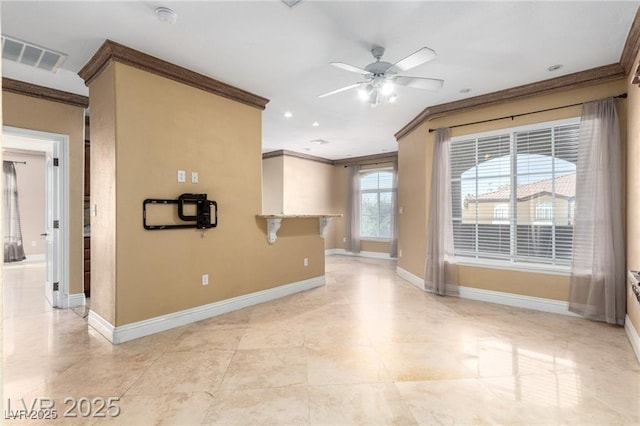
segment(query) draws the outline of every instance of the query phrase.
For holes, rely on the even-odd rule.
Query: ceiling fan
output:
[[[444,81],[439,79],[404,76],[399,74],[429,61],[437,56],[434,50],[427,47],[423,47],[405,58],[393,64],[381,60],[385,51],[385,47],[375,46],[370,50],[376,61],[362,68],[357,67],[341,62],[330,62],[332,66],[362,75],[366,79],[348,86],[317,96],[321,98],[359,87],[358,95],[364,100],[373,105],[378,105],[384,100],[394,103],[397,98],[395,91],[395,86],[402,86],[427,90],[439,90],[443,85]]]

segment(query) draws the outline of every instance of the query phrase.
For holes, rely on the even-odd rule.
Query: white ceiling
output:
[[[398,150],[394,134],[427,107],[618,62],[631,25],[640,1],[539,1],[535,2],[379,1],[303,1],[291,9],[277,0],[249,1],[99,1],[1,2],[2,33],[70,55],[56,75],[3,60],[3,76],[85,95],[89,92],[76,73],[107,38],[270,99],[263,117],[263,152],[284,149],[334,159]],[[384,60],[394,63],[425,45],[437,51],[437,58],[406,73],[413,76],[445,79],[444,87],[437,92],[398,87],[399,102],[372,108],[358,100],[355,89],[320,99],[316,96],[361,80],[360,76],[329,66],[329,62],[345,62],[362,68],[373,60],[369,51],[374,44],[387,48]],[[160,22],[153,13],[157,6],[168,6],[178,13],[178,21],[172,25]],[[546,69],[553,64],[565,65],[553,74]],[[309,143],[316,138],[331,142],[322,146]],[[282,114],[290,110],[294,117],[287,119]],[[462,88],[473,89],[469,94],[459,93]]]

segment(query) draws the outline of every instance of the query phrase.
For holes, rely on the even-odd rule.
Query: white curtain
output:
[[[354,253],[360,253],[360,205],[359,182],[360,165],[353,165],[349,167],[349,180],[348,203],[348,216],[346,221],[347,225],[347,239],[348,245],[346,249]]]
[[[457,293],[457,268],[455,262],[453,232],[450,167],[450,128],[441,128],[436,131],[435,137],[427,231],[427,249],[426,258],[425,289],[441,295]]]
[[[390,258],[397,258],[397,243],[398,221],[398,195],[397,191],[398,185],[398,162],[396,158],[393,163],[393,172],[392,205],[391,237],[390,254]]]
[[[576,182],[575,223],[574,227],[572,269],[570,280],[569,310],[590,319],[620,325],[624,324],[625,310],[625,262],[622,207],[621,147],[618,118],[614,98],[607,99],[584,104],[580,127]]]
[[[4,262],[14,262],[26,259],[24,251],[23,244],[20,221],[18,198],[17,177],[14,163],[10,161],[3,161],[4,188],[3,193],[3,220],[4,242]]]

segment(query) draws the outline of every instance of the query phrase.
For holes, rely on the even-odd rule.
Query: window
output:
[[[540,202],[536,204],[535,217],[537,221],[552,221],[552,202]]]
[[[360,238],[385,239],[391,239],[391,232],[393,197],[393,172],[390,170],[377,170],[362,172],[359,179],[360,195]]]
[[[451,168],[452,210],[456,256],[480,259],[491,259],[513,263],[529,262],[538,264],[569,265],[572,251],[573,218],[579,122],[578,118],[559,122],[509,129],[499,132],[455,138],[451,144]]]

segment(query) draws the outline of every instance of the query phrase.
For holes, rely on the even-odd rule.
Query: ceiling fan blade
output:
[[[434,91],[440,89],[443,85],[444,81],[440,79],[425,78],[415,77],[402,76],[398,76],[393,78],[393,82],[399,85],[408,87]]]
[[[394,67],[402,71],[407,71],[415,67],[433,59],[437,56],[435,52],[431,49],[427,47],[424,47],[405,58],[401,60],[394,64]]]
[[[347,64],[339,62],[331,62],[330,65],[348,71],[360,74],[368,75],[372,73],[369,72],[364,69],[360,68]]]
[[[348,86],[326,93],[323,94],[318,96],[318,98],[322,98],[345,91],[346,91],[359,86],[362,82],[358,82]]]

